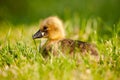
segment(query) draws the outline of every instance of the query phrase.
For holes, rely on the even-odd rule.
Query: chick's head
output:
[[[62,39],[66,36],[65,35],[63,27],[63,24],[61,20],[57,17],[53,16],[54,17],[49,17],[42,21],[40,25],[40,29],[33,35],[33,39],[45,37],[43,38],[47,38],[51,40],[57,40]]]

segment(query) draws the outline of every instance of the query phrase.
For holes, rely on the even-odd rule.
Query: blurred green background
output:
[[[0,80],[120,80],[120,24],[120,0],[0,0]],[[48,59],[46,58],[44,59],[39,51],[42,52],[44,48],[44,44],[46,40],[42,39],[34,40],[33,41],[32,36],[39,28],[39,22],[46,17],[56,15],[62,19],[64,23],[64,26],[66,34],[66,38],[70,39],[83,41],[92,43],[96,45],[98,49],[99,53],[100,60],[98,61],[93,60],[94,57],[85,54],[85,56],[80,54],[79,53],[74,56],[68,55],[64,56],[64,54],[62,55],[60,50],[58,50],[58,53],[60,53],[60,56],[54,56],[54,54],[50,54],[50,58]],[[43,48],[39,49],[41,44],[43,44]]]
[[[39,21],[40,18],[44,18],[52,15],[56,15],[62,18],[63,20],[68,19],[76,15],[80,17],[81,19],[84,18],[99,17],[105,22],[109,24],[114,24],[118,22],[120,18],[120,0],[58,0],[60,1],[56,0],[0,0],[0,22],[4,21],[8,21],[14,24],[29,24],[33,23],[37,21]]]

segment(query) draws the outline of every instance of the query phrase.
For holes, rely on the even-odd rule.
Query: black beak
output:
[[[42,38],[44,36],[44,32],[43,32],[40,30],[38,30],[32,37],[33,39]]]

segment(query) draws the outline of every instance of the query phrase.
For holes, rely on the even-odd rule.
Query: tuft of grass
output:
[[[75,17],[74,19],[70,19],[66,21],[65,22],[65,27],[67,38],[78,39],[84,41],[95,43],[97,45],[99,52],[100,60],[98,61],[93,60],[89,58],[89,56],[76,55],[75,57],[71,57],[67,55],[66,56],[62,55],[58,57],[51,55],[49,59],[44,59],[39,51],[38,52],[39,48],[40,40],[36,40],[36,41],[32,40],[32,34],[36,32],[38,27],[36,24],[29,27],[26,27],[26,25],[18,25],[17,27],[10,24],[6,25],[2,25],[6,27],[4,28],[0,27],[0,79],[3,80],[54,80],[119,80],[120,78],[120,50],[120,35],[119,37],[120,29],[120,21],[117,25],[109,26],[102,22],[99,18],[91,19],[86,20],[88,19],[78,20],[80,19]],[[42,45],[42,40],[41,43]]]

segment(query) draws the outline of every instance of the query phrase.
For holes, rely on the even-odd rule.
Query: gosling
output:
[[[47,38],[47,40],[45,44],[44,44],[42,48],[43,48],[42,54],[44,55],[42,56],[48,56],[49,52],[50,54],[52,53],[53,55],[57,55],[60,53],[58,52],[66,53],[72,55],[77,51],[81,54],[83,54],[90,53],[91,55],[98,56],[98,51],[95,45],[91,44],[90,43],[77,40],[66,39],[65,36],[65,34],[62,21],[57,17],[55,16],[51,16],[53,17],[49,17],[42,21],[41,25],[40,23],[40,28],[32,37],[33,39],[42,38]]]

